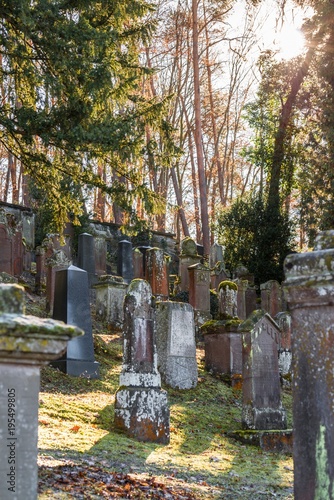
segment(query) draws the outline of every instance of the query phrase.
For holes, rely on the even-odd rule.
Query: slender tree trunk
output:
[[[183,206],[182,194],[177,181],[177,177],[175,171],[175,167],[171,167],[171,176],[173,184],[178,207],[178,212],[182,227],[183,233],[185,237],[190,236],[190,235],[187,222],[184,211]]]
[[[205,170],[202,139],[201,114],[200,89],[199,60],[199,55],[198,18],[198,5],[197,0],[192,0],[193,30],[193,61],[194,83],[194,99],[195,127],[194,134],[197,157],[197,164],[199,184],[201,215],[204,256],[208,258],[210,251],[210,238],[207,195],[207,191]]]

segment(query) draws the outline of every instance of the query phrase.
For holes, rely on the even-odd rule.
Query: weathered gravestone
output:
[[[76,326],[80,328],[85,332],[84,336],[71,340],[68,344],[66,354],[59,360],[52,362],[53,366],[70,375],[91,378],[99,378],[99,363],[94,360],[94,352],[91,315],[90,308],[88,279],[87,272],[74,266],[71,266],[67,269],[56,272],[55,295],[53,314],[53,318],[57,319]]]
[[[24,293],[23,288],[17,285],[0,285],[0,496],[1,500],[37,500],[37,452],[39,391],[40,381],[40,366],[61,355],[66,348],[67,343],[72,337],[83,334],[80,329],[49,319],[43,319],[24,315]]]
[[[146,250],[146,279],[149,283],[151,287],[153,295],[159,300],[163,300],[168,298],[169,292],[168,269],[168,262],[167,258],[164,254],[163,250],[155,247]]]
[[[108,327],[112,330],[122,330],[124,318],[123,307],[124,299],[128,285],[124,281],[122,277],[116,276],[106,275],[101,277],[100,275],[98,283],[93,286],[96,292],[96,305],[95,309],[97,318],[108,323]]]
[[[210,251],[210,259],[209,257],[210,267],[212,268],[219,262],[223,263],[223,247],[217,243],[215,243],[211,246]]]
[[[157,366],[157,357],[154,326],[154,311],[151,304],[152,298],[152,291],[150,286],[146,281],[137,279],[132,281],[124,301],[124,322],[123,335],[124,341],[123,364],[120,380],[120,386],[115,395],[115,426],[125,432],[128,436],[133,437],[141,441],[148,441],[162,443],[169,443],[169,411],[167,397],[167,392],[161,389],[161,379]]]
[[[230,382],[234,388],[241,388],[242,378],[242,335],[239,333],[238,328],[241,322],[237,316],[237,298],[238,288],[236,283],[226,280],[221,283],[219,294],[219,305],[220,315],[222,319],[208,322],[201,327],[204,339],[205,353],[205,368],[209,371],[223,375],[226,381]]]
[[[261,308],[268,313],[274,318],[277,314],[282,311],[282,290],[280,284],[274,280],[270,280],[260,285],[261,295]]]
[[[180,291],[189,291],[189,276],[188,267],[195,264],[200,263],[202,258],[197,252],[197,246],[194,240],[187,236],[181,243],[181,252],[179,258],[179,265],[180,287]]]
[[[278,324],[281,333],[280,336],[278,355],[279,369],[281,380],[283,385],[287,387],[291,387],[292,362],[291,339],[291,317],[290,313],[286,311],[282,311],[275,316],[274,320]]]
[[[196,340],[201,341],[203,340],[200,328],[205,322],[211,319],[210,308],[210,269],[204,264],[199,263],[188,267],[189,277],[189,304],[193,307],[195,324]]]
[[[293,390],[294,450],[294,499],[299,500],[324,499],[334,500],[334,327],[334,309],[333,305],[334,289],[334,231],[325,231],[317,236],[314,252],[288,255],[284,265],[286,279],[284,289],[292,319],[292,354]]]
[[[126,283],[130,283],[134,276],[134,272],[132,250],[132,242],[125,240],[123,240],[118,243],[117,258],[117,274],[122,277]]]
[[[257,310],[252,313],[250,317],[239,326],[239,331],[243,333],[243,395],[242,422],[243,428],[248,429],[268,430],[273,429],[277,430],[286,429],[286,413],[281,401],[281,393],[278,363],[278,345],[280,332],[277,324],[268,314],[261,310]]]
[[[158,358],[158,368],[165,383],[171,387],[181,389],[189,389],[197,386],[198,376],[198,370],[196,358],[195,328],[194,319],[194,311],[190,304],[179,302],[158,302],[156,305],[156,334]]]

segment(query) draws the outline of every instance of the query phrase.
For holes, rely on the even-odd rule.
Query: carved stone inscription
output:
[[[195,352],[194,332],[193,325],[193,321],[191,316],[191,312],[187,313],[181,310],[173,310],[171,314],[171,324],[170,347],[170,355],[180,357],[190,357],[194,356]]]

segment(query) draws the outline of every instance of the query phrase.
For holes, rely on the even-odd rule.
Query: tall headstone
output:
[[[53,310],[54,302],[55,288],[56,272],[61,270],[66,269],[71,265],[71,261],[67,257],[63,251],[64,250],[54,250],[49,257],[45,259],[46,271],[46,311],[52,314]]]
[[[282,290],[280,284],[274,280],[270,280],[265,283],[260,285],[261,295],[261,308],[268,313],[274,318],[282,309]]]
[[[197,252],[197,246],[194,240],[187,236],[181,243],[181,252],[179,258],[179,265],[180,287],[180,291],[189,291],[189,276],[188,267],[192,265],[200,263],[202,258]]]
[[[169,443],[169,411],[166,391],[161,389],[161,379],[157,366],[157,356],[154,325],[154,311],[151,304],[152,298],[152,291],[150,286],[146,281],[137,279],[131,282],[124,303],[124,324],[123,335],[124,343],[122,371],[120,377],[120,386],[115,395],[115,426],[123,431],[129,436],[144,441],[163,443]]]
[[[237,315],[240,319],[244,320],[247,318],[246,307],[246,292],[248,288],[248,281],[241,278],[238,278],[234,280],[236,283],[238,287],[237,294]]]
[[[110,330],[122,330],[124,318],[123,304],[126,292],[128,286],[121,277],[108,275],[104,275],[99,277],[98,283],[94,285],[95,293],[96,291],[96,316],[98,319],[107,323]]]
[[[94,239],[94,244],[95,266],[95,270],[97,275],[104,275],[106,274],[107,262],[107,246],[106,239],[103,237],[99,236],[95,236]]]
[[[286,258],[284,266],[286,280],[283,286],[292,320],[292,360],[293,382],[294,459],[294,499],[299,500],[324,499],[333,500],[334,496],[334,332],[334,310],[333,306],[334,284],[334,231],[326,231],[319,234],[316,240],[314,251],[301,254],[291,254]]]
[[[219,285],[224,280],[228,279],[228,276],[223,262],[219,260],[211,270],[211,288],[218,291]]]
[[[168,267],[168,262],[166,257],[162,249],[153,247],[146,251],[146,279],[149,283],[151,287],[153,295],[159,300],[164,300],[168,298],[169,294]]]
[[[218,294],[219,300],[219,314],[222,319],[226,318],[230,318],[237,317],[238,313],[237,308],[237,296],[238,288],[237,283],[227,280],[220,283],[219,288]]]
[[[198,374],[198,370],[196,358],[195,329],[193,307],[187,303],[166,301],[156,303],[156,332],[158,359],[158,364],[159,370],[164,381],[170,387],[181,389],[189,389],[197,386]]]
[[[246,318],[251,315],[251,313],[259,308],[257,302],[258,301],[256,289],[254,286],[250,286],[246,289],[245,293],[246,307]]]
[[[134,275],[134,279],[143,279],[145,278],[144,271],[144,263],[143,254],[137,247],[133,252],[133,261]]]
[[[85,233],[81,233],[78,238],[78,253],[77,266],[87,272],[89,286],[95,283],[96,268],[95,265],[95,247],[94,238],[91,234]]]
[[[239,326],[239,331],[243,333],[243,393],[242,424],[245,429],[270,430],[286,429],[286,412],[282,405],[278,360],[278,345],[280,332],[277,324],[268,314],[261,310],[257,310]]]
[[[24,293],[23,288],[17,285],[0,285],[0,496],[1,500],[37,500],[38,472],[37,459],[38,417],[40,374],[40,367],[64,352],[68,340],[82,333],[79,329],[50,319],[43,319],[24,315]]]
[[[55,295],[53,314],[53,318],[78,327],[84,331],[85,335],[79,338],[75,338],[68,343],[67,351],[64,357],[51,364],[69,375],[91,378],[99,378],[99,363],[95,361],[92,330],[92,324],[90,308],[88,279],[87,272],[75,266],[71,266],[67,269],[56,272]]]
[[[201,341],[203,340],[200,328],[205,322],[211,319],[210,308],[210,270],[206,265],[199,263],[188,267],[189,277],[189,302],[192,306],[194,311],[194,315],[196,334],[196,340]]]
[[[224,260],[223,255],[223,247],[217,243],[215,243],[211,246],[210,251],[210,267],[212,268],[216,267],[215,266],[218,262],[222,262],[222,264]]]
[[[122,277],[126,283],[130,283],[134,276],[133,262],[132,249],[132,242],[125,240],[123,240],[118,243],[117,260],[117,274]]]

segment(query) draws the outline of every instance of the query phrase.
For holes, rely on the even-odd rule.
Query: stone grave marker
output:
[[[265,283],[260,285],[261,295],[261,308],[268,313],[274,318],[278,313],[282,311],[282,290],[280,284],[274,280],[270,280]]]
[[[167,392],[161,389],[161,379],[157,366],[157,356],[154,323],[154,311],[152,305],[152,291],[150,285],[144,280],[135,279],[131,283],[124,301],[124,318],[123,338],[124,342],[123,355],[123,365],[120,377],[120,386],[115,395],[115,426],[123,431],[129,436],[141,441],[154,442],[168,444],[170,437],[169,411],[167,397]]]
[[[181,252],[179,258],[179,265],[180,287],[180,291],[189,291],[189,276],[188,267],[195,264],[200,263],[202,258],[197,252],[197,246],[194,240],[187,236],[181,243]]]
[[[95,247],[94,238],[91,234],[85,233],[81,233],[78,238],[78,250],[77,267],[86,271],[88,276],[88,281],[90,287],[96,282],[95,254]]]
[[[273,429],[277,430],[286,429],[286,412],[282,405],[278,360],[278,345],[280,333],[278,326],[270,315],[261,310],[257,310],[252,313],[250,317],[239,326],[239,331],[243,333],[243,393],[242,424],[244,429],[268,430]]]
[[[163,300],[168,298],[169,292],[168,269],[168,262],[166,257],[162,249],[153,247],[146,251],[146,279],[149,283],[151,287],[153,295],[159,300]]]
[[[123,240],[118,243],[117,258],[117,274],[122,277],[126,283],[130,283],[134,276],[133,260],[132,251],[132,242],[125,240]]]
[[[223,255],[223,247],[217,243],[215,243],[211,246],[210,251],[210,267],[212,268],[216,267],[215,266],[218,262],[222,262],[222,264],[224,260]]]
[[[122,277],[107,275],[99,276],[99,282],[93,286],[96,292],[96,305],[95,309],[97,318],[108,323],[108,327],[112,330],[122,330],[124,318],[123,307],[124,299],[128,285],[123,279]]]
[[[314,251],[300,254],[292,254],[287,257],[284,264],[285,275],[284,290],[292,320],[292,362],[293,384],[294,457],[294,498],[298,500],[325,499],[332,500],[334,496],[334,330],[334,310],[333,306],[334,284],[334,230],[321,232],[316,239]]]
[[[156,307],[156,333],[159,370],[164,381],[170,387],[181,389],[189,389],[197,386],[198,376],[198,370],[196,358],[195,328],[194,319],[194,312],[192,307],[189,303],[167,301],[165,302],[157,302]]]
[[[37,453],[39,392],[40,380],[40,367],[63,353],[69,339],[82,334],[81,330],[75,327],[66,325],[58,321],[33,317],[24,315],[24,289],[17,285],[0,285],[0,496],[1,500],[36,500],[38,481]]]
[[[99,363],[95,361],[92,330],[92,325],[89,296],[88,276],[86,271],[72,265],[68,269],[59,271],[56,274],[55,294],[53,318],[76,326],[80,328],[85,332],[84,336],[71,340],[68,344],[66,353],[61,359],[51,362],[53,366],[70,375],[91,378],[99,378]]]
[[[188,267],[189,277],[189,304],[193,307],[195,324],[196,340],[203,341],[202,337],[200,327],[211,318],[210,309],[210,269],[204,264],[199,263]]]

